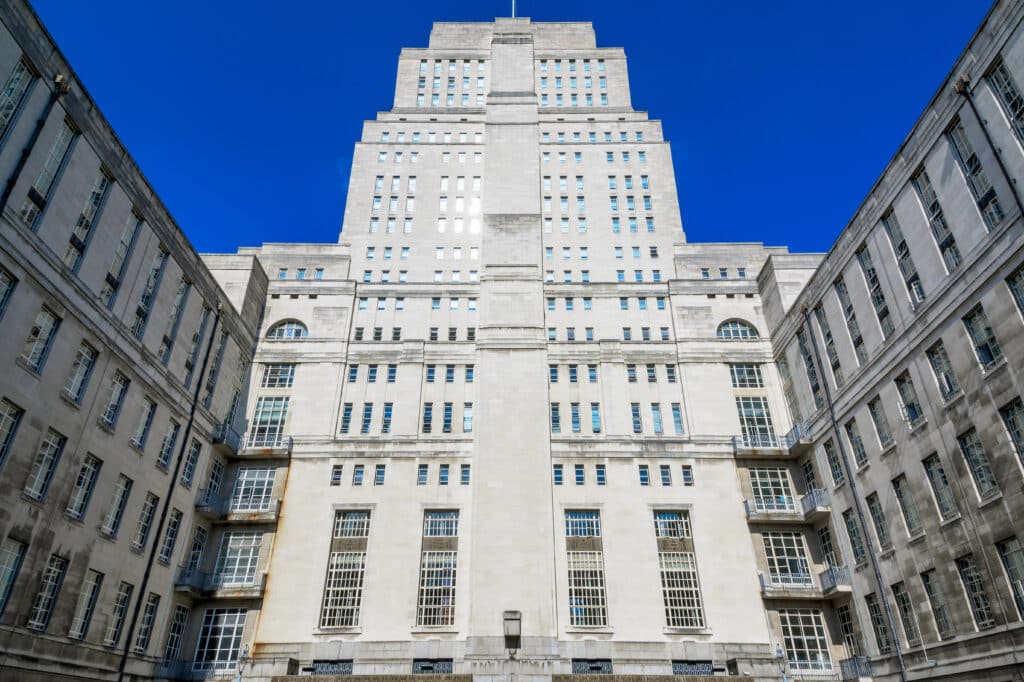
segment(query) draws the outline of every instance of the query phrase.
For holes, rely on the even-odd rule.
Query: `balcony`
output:
[[[783,445],[790,454],[795,457],[800,457],[809,452],[813,445],[808,428],[804,423],[798,423],[783,437]]]
[[[820,581],[823,595],[828,598],[837,598],[849,596],[852,592],[852,586],[849,569],[845,566],[836,566],[829,568],[820,574]]]
[[[292,436],[276,433],[269,433],[262,431],[249,431],[242,439],[243,447],[236,453],[240,456],[288,456],[292,453],[293,441]]]
[[[769,433],[756,433],[732,436],[732,442],[735,456],[747,458],[785,458],[791,456],[791,452],[785,447],[783,442],[776,435]]]
[[[869,658],[865,656],[855,656],[850,658],[844,659],[839,662],[840,674],[840,679],[845,681],[850,680],[870,680],[872,676],[872,666]]]
[[[236,454],[241,446],[242,436],[225,422],[219,422],[213,430],[212,439],[213,448],[222,454],[230,456]]]
[[[804,520],[810,522],[815,522],[827,519],[830,514],[831,508],[830,494],[826,490],[811,488],[802,499],[801,502]]]
[[[803,573],[759,573],[760,590],[764,599],[822,599],[822,592],[815,583],[813,578],[809,572]]]
[[[227,677],[233,680],[237,669],[237,664],[233,661],[218,661],[215,665],[200,663],[197,667],[193,660],[177,660],[169,661],[165,660],[156,664],[153,675],[153,679],[182,680],[197,680],[220,679]]]
[[[274,498],[267,500],[221,500],[216,492],[212,493],[206,489],[200,489],[195,502],[195,514],[204,516],[216,522],[243,523],[273,523],[277,521],[280,513],[280,498]]]
[[[778,495],[779,496],[763,497],[757,496],[743,500],[748,522],[790,522],[803,523],[803,515],[801,509],[797,506],[796,501],[792,496]]]
[[[227,599],[232,598],[258,598],[262,596],[266,581],[266,573],[256,573],[250,578],[240,578],[219,573],[213,573],[201,571],[185,566],[181,566],[176,577],[175,584],[176,591],[188,592],[197,597],[202,596]]]

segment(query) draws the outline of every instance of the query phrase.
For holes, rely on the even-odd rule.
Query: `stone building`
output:
[[[1021,680],[1024,553],[1019,543],[1024,447],[1024,232],[1017,178],[1024,173],[1024,1],[997,2],[923,116],[828,255],[811,255],[755,244],[685,242],[669,146],[658,122],[632,107],[624,50],[598,46],[590,24],[514,20],[434,24],[428,46],[400,54],[393,108],[366,122],[354,155],[342,232],[338,244],[273,244],[199,257],[159,202],[27,4],[0,5],[0,170],[8,179],[0,210],[0,400],[0,679],[180,679],[290,680],[305,676],[441,675],[489,680],[590,675],[818,679]]]

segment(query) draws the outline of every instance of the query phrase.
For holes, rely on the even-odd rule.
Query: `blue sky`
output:
[[[391,106],[399,48],[425,46],[433,20],[488,20],[509,14],[511,3],[491,0],[375,3],[256,0],[105,0],[101,2],[34,0],[36,10],[125,145],[198,250],[233,252],[237,246],[276,241],[336,241],[341,226],[351,154],[364,120]],[[937,89],[989,8],[989,0],[862,0],[840,3],[800,1],[658,2],[644,3],[518,0],[518,14],[538,20],[592,20],[601,46],[623,46],[629,59],[633,106],[661,120],[672,149],[684,226],[689,241],[760,241],[801,251],[824,251],[832,244]]]

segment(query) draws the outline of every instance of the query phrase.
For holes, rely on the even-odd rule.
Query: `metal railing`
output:
[[[810,440],[810,433],[808,427],[803,423],[798,423],[783,437],[783,446],[788,449],[793,447],[798,442],[801,440]]]
[[[200,489],[195,502],[195,506],[198,511],[219,517],[224,517],[230,514],[255,515],[256,514],[277,515],[281,502],[280,498],[253,500],[220,499],[218,492],[210,492],[206,489]]]
[[[773,433],[755,433],[753,434],[745,434],[733,436],[732,441],[735,449],[780,449],[780,442],[777,436]]]
[[[813,488],[808,490],[807,494],[802,499],[802,509],[805,515],[811,512],[816,508],[821,507],[826,507],[830,505],[830,495],[828,490]]]
[[[851,579],[849,569],[845,566],[834,566],[827,569],[820,574],[820,580],[823,591],[827,592],[836,589],[841,586],[851,585]]]
[[[745,499],[744,503],[748,514],[753,513],[792,512],[796,512],[797,508],[793,496],[779,495],[777,496],[756,496],[751,499]]]
[[[839,661],[840,675],[840,680],[855,680],[864,677],[871,677],[873,673],[871,663],[869,658],[865,656],[854,656],[849,658]]]
[[[265,579],[265,574],[256,572],[250,577],[240,577],[221,573],[201,571],[187,566],[180,566],[175,582],[177,587],[188,587],[201,591],[212,591],[220,589],[231,589],[235,590],[250,589],[258,589],[262,587]]]
[[[242,440],[242,436],[229,425],[225,422],[219,422],[213,430],[212,439],[214,444],[223,444],[237,452],[241,445]]]
[[[813,577],[809,572],[805,573],[789,573],[769,572],[767,575],[763,573],[758,574],[762,590],[775,589],[811,589],[815,587]]]
[[[244,437],[245,448],[260,449],[285,449],[290,452],[292,448],[292,437],[284,434],[274,433],[248,432]]]

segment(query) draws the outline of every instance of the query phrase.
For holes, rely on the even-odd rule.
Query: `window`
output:
[[[640,403],[630,403],[631,411],[632,430],[634,434],[638,434],[642,433],[642,425],[640,409]]]
[[[980,499],[985,499],[999,493],[999,487],[991,468],[987,454],[974,427],[957,437],[958,444],[970,471]]]
[[[844,279],[841,277],[835,280],[833,284],[833,288],[840,303],[857,360],[859,364],[863,364],[867,359],[867,354],[855,312]]]
[[[755,396],[737,396],[735,400],[741,427],[741,439],[744,447],[753,448],[769,448],[778,447],[778,441],[776,437],[768,405],[767,398]]]
[[[321,611],[320,628],[349,627],[358,625],[362,591],[365,573],[365,552],[332,551],[329,558]]]
[[[69,155],[76,137],[76,132],[66,118],[62,123],[54,138],[42,167],[29,192],[20,214],[23,223],[31,229],[35,228],[36,221],[46,204]]]
[[[861,564],[867,561],[867,555],[865,546],[863,542],[859,523],[852,509],[848,509],[842,514],[848,537],[853,554],[855,564]]]
[[[557,434],[561,433],[560,412],[559,403],[552,403],[550,407],[551,423],[551,430],[553,434]]]
[[[888,448],[894,444],[894,440],[881,401],[881,397],[877,396],[869,402],[867,406],[879,440],[880,445],[883,450]]]
[[[958,118],[946,133],[954,151],[955,155],[988,229],[993,229],[1002,221],[1004,214],[1001,208],[994,188],[989,181],[978,156],[975,152],[962,123]]]
[[[269,364],[265,366],[260,386],[262,388],[289,388],[293,385],[295,370],[295,364]],[[358,367],[357,365],[350,369],[354,369]]]
[[[0,466],[3,465],[13,443],[18,426],[24,413],[19,407],[5,399],[0,399]]]
[[[820,303],[813,310],[816,319],[823,339],[826,352],[836,386],[839,387],[843,385],[845,381],[844,375],[832,332],[823,307]],[[804,355],[805,365],[810,356]],[[814,393],[816,401],[817,402],[818,394]],[[810,376],[811,372],[809,368],[808,375]],[[805,347],[801,347],[801,353]],[[810,366],[813,368],[813,361]]]
[[[865,602],[867,606],[875,637],[878,648],[879,654],[887,654],[891,652],[893,647],[893,643],[890,629],[888,623],[878,599],[876,593],[872,593],[865,596]]]
[[[570,624],[574,626],[607,626],[607,613],[602,551],[571,549],[584,546],[575,544],[578,538],[601,538],[599,513],[595,511],[565,511]]]
[[[453,549],[445,550],[429,550],[423,549],[421,557],[419,586],[417,602],[417,625],[424,626],[453,625],[455,613],[457,551]],[[423,538],[457,537],[458,511],[428,511],[424,512]]]
[[[7,536],[0,545],[0,616],[4,613],[7,604],[14,587],[27,547],[26,545]]]
[[[785,469],[773,467],[753,467],[749,469],[754,507],[759,512],[780,512],[794,511],[796,507],[789,479]]]
[[[786,532],[775,531],[761,533],[767,562],[768,574],[767,578],[771,586],[782,587],[809,587],[813,584],[802,534],[798,532]]]
[[[132,328],[134,335],[140,342],[143,338],[151,309],[151,305],[155,299],[169,255],[167,250],[161,245],[158,249],[153,261],[136,309],[135,319]]]
[[[1002,357],[1001,349],[988,322],[987,317],[980,304],[964,317],[963,321],[974,346],[977,357],[984,368],[988,368],[996,364]]]
[[[1024,612],[1024,547],[1017,537],[1012,537],[996,544],[997,549],[1009,583],[1011,592],[1014,598],[1018,613],[1018,619]]]
[[[760,365],[751,363],[731,363],[729,365],[732,388],[764,388],[764,383]],[[674,367],[670,365],[670,377],[675,378]]]
[[[47,627],[65,575],[68,564],[67,560],[56,555],[51,555],[43,572],[39,589],[33,602],[29,618],[26,627],[34,630],[45,631]]]
[[[960,385],[942,341],[939,341],[925,352],[935,375],[943,399],[947,401],[960,392]]]
[[[943,520],[951,519],[959,514],[952,490],[937,454],[934,453],[922,461],[931,487],[936,505]]]
[[[884,550],[891,546],[891,541],[887,521],[879,497],[877,493],[871,493],[866,498],[867,507],[872,520],[879,546]]]
[[[926,170],[921,167],[911,180],[930,225],[932,233],[948,271],[956,270],[962,259],[956,240],[945,219],[943,209]]]
[[[837,452],[834,440],[830,438],[824,442],[823,448],[833,481],[834,488],[845,483],[845,474]]]
[[[153,628],[159,606],[160,599],[160,595],[154,593],[150,593],[147,599],[140,619],[133,651],[138,654],[145,654]]]
[[[861,437],[859,433],[859,429],[855,418],[851,418],[844,426],[845,431],[853,453],[855,461],[858,466],[863,466],[867,461],[867,454]]]
[[[1001,57],[999,57],[987,75],[987,80],[990,87],[995,93],[1003,107],[1011,125],[1019,137],[1024,136],[1024,99],[1014,79],[1007,68]]]
[[[132,479],[128,478],[124,474],[120,474],[116,483],[113,494],[110,508],[101,526],[101,533],[109,537],[115,537],[118,531],[132,487],[133,483]]]
[[[471,464],[460,464],[460,485],[469,485],[471,476]]]
[[[920,574],[935,623],[937,632],[941,640],[955,635],[955,630],[950,612],[946,603],[944,593],[935,570],[933,569]]]
[[[911,255],[910,250],[899,223],[891,207],[888,212],[882,217],[882,223],[894,252],[900,272],[902,276],[912,303],[917,304],[925,301],[925,293],[918,272]]]
[[[724,321],[719,326],[716,333],[717,338],[724,340],[745,340],[758,339],[759,335],[755,327],[744,321],[736,319]]]
[[[247,613],[246,608],[217,608],[204,610],[196,651],[192,668],[198,672],[231,671],[236,669]]]
[[[107,628],[104,634],[103,643],[107,646],[116,646],[119,641],[133,592],[134,586],[124,581],[119,583],[113,606]]]
[[[68,636],[73,639],[83,639],[85,635],[92,618],[104,575],[92,569],[87,569],[73,615],[72,621]]]
[[[278,447],[284,442],[284,428],[289,406],[290,397],[280,396],[262,396],[257,399],[257,403],[251,423],[247,446],[257,448],[271,448]]]
[[[883,337],[886,339],[892,334],[894,327],[883,289],[871,256],[866,244],[862,244],[855,253],[869,291],[869,295],[879,323]]]
[[[996,622],[991,607],[976,561],[972,553],[959,558],[955,561],[957,569],[964,587],[975,623],[979,630],[994,626]]]
[[[904,519],[908,534],[914,535],[921,531],[922,526],[918,510],[908,481],[905,475],[902,474],[892,481],[894,491]]]
[[[1011,442],[1018,456],[1024,459],[1024,403],[1019,397],[1007,405],[1000,409],[1000,415],[1005,426]],[[2,461],[2,449],[0,449],[0,461]]]
[[[45,497],[52,480],[67,440],[65,437],[52,429],[48,429],[47,434],[42,442],[32,463],[24,489],[24,493],[29,497],[41,502]]]
[[[98,351],[87,343],[83,342],[79,348],[69,376],[64,387],[64,396],[76,404],[81,403],[98,356]]]
[[[273,325],[268,331],[266,335],[266,339],[277,340],[291,340],[300,339],[308,337],[308,331],[305,325],[297,320],[284,320]]]
[[[591,419],[592,433],[596,434],[601,433],[602,428],[601,419],[600,407],[599,403],[590,403],[591,413]]]
[[[1007,284],[1016,302],[1018,308],[1024,313],[1024,265],[1015,271],[1007,280]],[[2,314],[3,308],[3,298],[0,294],[0,314]]]
[[[41,372],[55,337],[61,321],[54,313],[44,306],[37,315],[26,340],[20,359],[34,372]]]
[[[131,543],[132,548],[137,551],[143,550],[148,542],[148,537],[159,501],[158,496],[148,492],[142,506],[137,526],[132,538]]]
[[[813,671],[831,671],[833,666],[829,654],[829,645],[825,633],[823,618],[820,609],[803,608],[799,609],[782,609],[778,611],[783,637],[783,645],[787,656],[789,667],[796,670]]]
[[[650,486],[650,478],[649,469],[648,465],[644,464],[638,465],[639,477],[640,482],[641,486]]]
[[[186,626],[190,613],[190,608],[182,604],[175,604],[172,618],[168,626],[168,632],[163,657],[163,661],[173,661],[178,659],[180,655]]]
[[[148,439],[157,406],[155,402],[147,396],[143,398],[143,409],[135,432],[131,439],[131,444],[139,449],[143,449]]]
[[[17,283],[17,279],[8,271],[0,266],[0,318],[2,318],[4,312],[10,300]],[[0,97],[2,97],[2,91],[0,91]]]
[[[4,138],[11,125],[18,113],[24,98],[35,76],[24,60],[19,60],[8,77],[0,93],[0,141]]]
[[[68,516],[79,521],[84,517],[102,466],[102,461],[91,454],[87,454],[83,461],[65,511]]]
[[[214,583],[220,587],[242,587],[256,585],[257,577],[256,571],[263,535],[262,531],[230,531],[224,533],[214,572]]]
[[[563,485],[564,478],[563,477],[563,465],[559,464],[553,464],[553,484],[558,486]]]
[[[694,484],[694,479],[692,465],[681,465],[681,473],[684,486],[688,487],[692,487]]]
[[[914,387],[909,371],[905,371],[895,378],[894,382],[901,399],[906,418],[912,427],[918,424],[924,419],[924,415]]]

